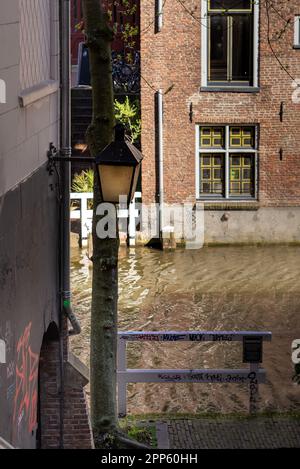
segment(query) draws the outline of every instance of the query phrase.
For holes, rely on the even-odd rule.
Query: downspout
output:
[[[156,7],[157,5],[156,12],[156,32],[161,32],[163,25],[163,9],[164,5],[163,4],[163,0],[156,0]]]
[[[76,318],[72,313],[71,302],[70,275],[70,197],[71,165],[68,160],[71,156],[71,147],[70,142],[71,130],[70,68],[70,56],[71,52],[70,47],[70,0],[59,0],[59,31],[60,53],[60,156],[67,159],[60,164],[61,189],[59,234],[60,274],[60,305],[62,314],[60,316],[60,391],[60,415],[59,446],[60,450],[64,448],[64,426],[65,404],[65,369],[64,364],[67,359],[66,354],[65,340],[66,334],[66,325],[64,319],[64,313],[72,324],[73,328],[68,334],[73,335],[80,333],[80,326]]]
[[[79,322],[72,310],[71,301],[70,272],[70,197],[71,175],[71,163],[67,160],[72,156],[71,139],[71,89],[70,91],[71,63],[70,30],[70,0],[60,0],[60,46],[61,56],[60,73],[61,89],[60,114],[61,118],[60,129],[60,155],[66,158],[66,161],[62,161],[61,166],[62,188],[61,221],[61,251],[62,255],[61,266],[61,283],[62,309],[70,321],[72,328],[69,332],[69,336],[78,335],[81,331],[81,327]]]
[[[158,120],[158,145],[159,167],[159,202],[160,206],[159,211],[159,229],[160,237],[162,237],[162,233],[164,221],[164,157],[163,134],[163,93],[161,89],[157,93],[157,98]]]

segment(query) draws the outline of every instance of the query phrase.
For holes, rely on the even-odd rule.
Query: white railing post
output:
[[[136,220],[139,216],[139,212],[136,208],[136,200],[141,198],[142,196],[141,192],[136,192],[132,201],[129,206],[129,227],[128,231],[129,241],[129,246],[135,246],[136,242]]]
[[[93,198],[93,193],[71,193],[71,200],[76,200],[80,202],[80,210],[71,210],[71,220],[80,220],[80,238],[81,246],[86,246],[87,244],[88,236],[91,231],[92,220],[93,216],[93,210],[88,210],[88,200]]]
[[[118,395],[118,411],[119,417],[125,417],[127,413],[126,396],[127,386],[126,371],[127,367],[126,350],[126,340],[118,336],[118,352],[117,357],[118,369],[117,373]]]
[[[129,236],[129,246],[135,246],[136,228],[135,209],[135,198],[134,198],[129,207],[129,232],[128,230]]]
[[[87,196],[86,198],[85,196],[81,198],[81,237],[82,242],[88,238],[87,221]]]

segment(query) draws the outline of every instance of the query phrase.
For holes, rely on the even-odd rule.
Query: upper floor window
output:
[[[300,48],[300,16],[296,16],[295,18],[294,27],[294,47],[296,48]]]
[[[23,90],[43,82],[51,78],[51,9],[50,0],[20,0],[20,83]]]
[[[203,74],[202,81],[203,86],[237,86],[235,87],[245,86],[252,87],[257,85],[258,29],[258,22],[257,3],[252,0],[203,0],[202,7],[204,10],[204,22],[202,26],[202,62]]]

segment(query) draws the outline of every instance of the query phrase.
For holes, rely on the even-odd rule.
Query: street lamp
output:
[[[55,161],[64,162],[76,162],[95,163],[99,181],[100,190],[102,201],[115,204],[119,203],[121,196],[126,196],[128,205],[133,199],[139,177],[143,155],[135,146],[125,139],[125,127],[121,124],[115,125],[115,140],[111,144],[107,145],[101,153],[96,158],[86,157],[64,157],[60,156],[53,144],[50,144],[50,148],[48,152],[48,163],[47,170],[53,174]]]
[[[96,167],[99,179],[99,183],[102,201],[115,204],[119,203],[120,196],[126,196],[129,205],[134,196],[140,172],[143,155],[134,145],[125,140],[125,130],[122,124],[118,124],[115,128],[115,141],[108,145],[95,159]]]

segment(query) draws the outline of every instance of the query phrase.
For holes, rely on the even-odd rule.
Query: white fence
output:
[[[71,200],[76,201],[80,203],[80,209],[71,209],[71,220],[80,220],[80,240],[82,245],[86,245],[88,239],[89,233],[92,233],[92,228],[93,210],[88,210],[88,201],[93,199],[93,193],[71,193]]]
[[[92,231],[92,227],[93,211],[88,209],[88,202],[93,200],[93,193],[71,193],[71,201],[78,201],[80,205],[79,209],[71,209],[71,220],[80,220],[80,240],[82,246],[86,246],[89,235]],[[135,246],[136,229],[136,220],[139,216],[139,212],[136,208],[137,201],[141,199],[142,195],[140,192],[136,192],[133,200],[129,207],[129,210],[123,209],[119,210],[118,215],[119,219],[124,219],[129,218],[128,224],[128,228],[129,246]]]
[[[260,367],[260,363],[262,363],[263,341],[271,341],[272,337],[272,332],[255,332],[243,331],[237,332],[219,331],[215,332],[211,331],[169,332],[118,332],[118,369],[117,373],[118,389],[118,410],[120,418],[126,416],[127,411],[126,400],[127,383],[152,383],[156,382],[165,383],[226,383],[247,384],[249,387],[249,409],[250,413],[256,412],[258,399],[258,387],[259,383],[264,383],[266,379],[266,371]],[[178,342],[187,341],[196,343],[209,341],[216,342],[242,342],[243,346],[243,362],[249,364],[249,368],[241,369],[197,369],[193,370],[157,369],[148,370],[144,369],[127,369],[126,350],[127,342],[138,342]]]

